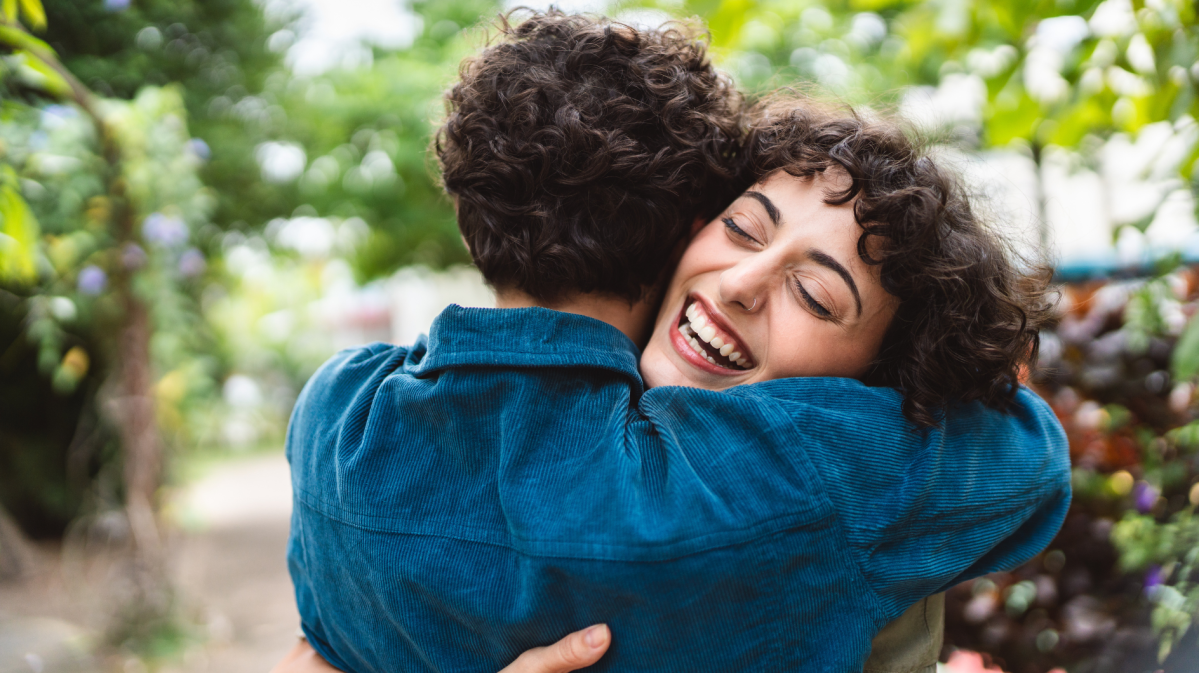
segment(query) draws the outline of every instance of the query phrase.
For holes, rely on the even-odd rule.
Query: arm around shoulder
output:
[[[917,599],[986,573],[1015,568],[1040,552],[1051,542],[1063,523],[1071,498],[1069,452],[1064,432],[1049,406],[1030,390],[1021,386],[1010,408],[1001,412],[975,403],[948,410],[942,430],[930,434],[927,449],[906,469],[898,471],[902,478],[891,491],[892,505],[875,509],[893,514],[864,524],[861,537],[870,553],[863,564],[884,608],[897,613]]]
[[[1046,547],[1060,528],[1070,501],[1070,464],[1065,434],[1049,406],[1028,388],[1020,387],[1009,409],[1001,411],[976,403],[958,405],[948,410],[940,427],[918,428],[902,417],[902,395],[893,389],[869,387],[850,379],[797,379],[774,381],[731,391],[777,405],[791,418],[801,439],[795,448],[809,461],[824,496],[831,502],[865,578],[879,598],[880,608],[889,620],[917,600],[972,577],[1021,564]]]

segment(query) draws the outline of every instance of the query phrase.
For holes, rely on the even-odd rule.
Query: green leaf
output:
[[[992,145],[1001,147],[1006,145],[1015,139],[1032,139],[1042,118],[1041,108],[1028,94],[1017,88],[1012,100],[1000,95],[1001,100],[995,105],[993,114],[986,120],[985,127],[988,142]]]
[[[27,51],[22,50],[17,52],[14,57],[17,61],[17,69],[18,75],[24,83],[57,98],[64,99],[70,98],[72,94],[71,86],[61,75],[42,60]]]
[[[4,25],[0,25],[0,42],[15,50],[42,51],[46,52],[50,54],[54,54],[54,50],[45,42],[15,27]]]
[[[1158,655],[1158,663],[1164,662],[1171,652],[1173,644],[1173,638],[1168,634],[1162,636],[1159,646]]]
[[[41,0],[20,0],[21,10],[23,15],[33,29],[41,31],[45,29],[47,24],[46,15]]]
[[[711,32],[713,48],[727,48],[733,45],[747,19],[747,15],[754,7],[755,3],[750,0],[723,0],[719,7],[709,20],[709,28]]]
[[[1199,374],[1199,319],[1192,318],[1188,323],[1176,346],[1172,356],[1171,367],[1174,378],[1180,381],[1187,380]]]
[[[15,22],[17,19],[18,0],[3,0],[2,9],[5,22]]]
[[[32,282],[36,278],[35,255],[39,231],[38,223],[24,200],[11,184],[0,187],[0,257],[0,279],[25,283]]]

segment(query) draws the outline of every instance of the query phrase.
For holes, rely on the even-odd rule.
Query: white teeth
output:
[[[740,352],[734,351],[735,345],[732,341],[727,341],[721,336],[717,336],[717,329],[710,324],[708,319],[698,311],[697,304],[693,303],[686,308],[684,313],[689,320],[678,327],[679,332],[684,336],[693,350],[710,363],[716,365],[716,360],[711,356],[700,342],[708,343],[732,363],[744,369],[750,369],[750,363]]]

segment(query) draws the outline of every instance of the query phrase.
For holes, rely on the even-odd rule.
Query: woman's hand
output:
[[[550,646],[534,648],[522,654],[511,664],[498,673],[567,673],[587,667],[597,662],[610,646],[611,635],[607,626],[601,624],[568,635]],[[270,673],[339,673],[337,669],[326,662],[311,646],[307,640],[300,640]]]
[[[315,650],[306,639],[301,638],[287,655],[272,669],[270,673],[339,673],[339,670],[327,663]]]
[[[568,635],[550,646],[530,649],[522,654],[511,664],[500,671],[500,673],[567,673],[590,666],[598,661],[609,647],[611,638],[610,631],[606,625],[600,624]]]

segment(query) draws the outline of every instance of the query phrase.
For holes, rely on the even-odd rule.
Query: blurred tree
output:
[[[221,0],[210,2],[124,2],[109,0],[52,0],[45,5],[46,18],[33,26],[80,81],[104,96],[131,99],[143,85],[179,84],[192,130],[196,135],[187,150],[201,160],[198,167],[217,198],[213,219],[226,226],[241,218],[241,227],[258,212],[276,213],[293,205],[280,199],[275,189],[262,189],[253,152],[255,141],[241,118],[209,113],[213,98],[240,99],[259,89],[270,74],[281,71],[281,57],[267,48],[268,26],[260,7],[251,0]],[[60,407],[58,400],[71,400],[61,415],[20,412],[19,405],[5,407],[0,435],[10,434],[0,454],[1,501],[7,502],[26,529],[38,535],[56,535],[78,513],[92,475],[103,465],[104,447],[113,441],[104,424],[93,423],[95,394],[107,370],[104,357],[95,357],[96,321],[75,320],[67,331],[47,329],[39,347],[42,360],[51,359],[63,334],[93,356],[79,389],[68,393],[60,383],[55,388],[33,368],[17,371],[26,340],[14,338],[0,365],[8,364],[2,390],[12,398],[32,401],[44,397],[43,411]],[[96,194],[93,175],[85,171],[75,176],[67,199],[51,222],[42,221],[55,236],[77,227],[74,216],[98,217],[107,206],[101,197],[77,213],[72,210],[78,199]],[[8,302],[0,308],[6,323],[30,322],[36,335],[51,313],[45,305]],[[212,228],[195,232],[192,238],[201,253],[214,254]],[[21,94],[20,84],[10,93]]]
[[[451,205],[438,185],[427,149],[433,125],[442,112],[441,93],[455,78],[459,61],[486,38],[486,30],[478,25],[498,14],[501,5],[494,0],[462,0],[455,2],[416,2],[413,7],[424,26],[410,47],[393,51],[376,50],[372,68],[337,70],[311,78],[271,78],[261,97],[282,107],[273,141],[258,145],[260,162],[273,159],[274,173],[263,164],[263,184],[288,198],[290,206],[262,216],[268,218],[297,212],[330,217],[341,221],[357,218],[369,227],[369,240],[358,246],[351,260],[361,281],[388,275],[404,264],[424,264],[436,268],[470,261],[460,241]],[[230,107],[228,117],[238,113]]]
[[[1141,3],[1125,0],[914,2],[907,0],[836,0],[832,2],[793,2],[789,0],[686,0],[681,3],[649,0],[619,3],[623,8],[648,8],[679,16],[697,15],[707,20],[716,52],[748,91],[765,91],[781,85],[814,85],[851,103],[897,108],[919,86],[938,110],[934,118],[916,119],[928,132],[969,148],[1014,148],[1028,154],[1040,167],[1045,147],[1062,147],[1096,162],[1104,140],[1118,133],[1135,133],[1153,122],[1168,122],[1187,135],[1187,147],[1169,169],[1189,184],[1199,147],[1191,136],[1197,111],[1194,86],[1199,45],[1194,4],[1180,0]],[[1130,225],[1144,231],[1155,212],[1115,218],[1115,228]]]
[[[24,333],[38,348],[37,363],[59,393],[73,393],[90,368],[93,356],[62,327],[80,320],[94,331],[102,358],[114,365],[106,374],[101,402],[121,445],[124,507],[131,534],[130,595],[118,597],[122,614],[113,623],[113,639],[145,638],[171,617],[172,602],[156,509],[164,451],[156,417],[153,343],[155,318],[169,317],[186,297],[186,284],[205,269],[205,258],[197,248],[186,248],[191,228],[206,222],[212,199],[196,174],[202,161],[186,128],[186,110],[177,88],[143,87],[131,102],[99,98],[62,65],[52,48],[26,31],[18,20],[16,1],[3,2],[0,40],[12,53],[4,59],[8,97],[0,127],[5,152],[0,157],[0,212],[5,236],[0,239],[0,280],[24,301]],[[20,0],[21,17],[34,28],[46,25],[39,0]],[[12,341],[19,353],[22,339]]]
[[[273,102],[256,97],[272,74],[284,75],[281,55],[267,46],[273,29],[283,29],[291,16],[283,15],[276,27],[269,24],[259,4],[249,0],[50,0],[46,2],[48,24],[44,38],[57,52],[65,66],[94,91],[102,96],[129,99],[144,85],[180,84],[193,135],[205,144],[198,150],[209,159],[200,171],[206,184],[213,187],[218,200],[212,221],[222,228],[258,225],[288,208],[289,203],[278,191],[260,182],[253,152],[254,146],[278,132],[281,116],[276,109],[267,110]]]

